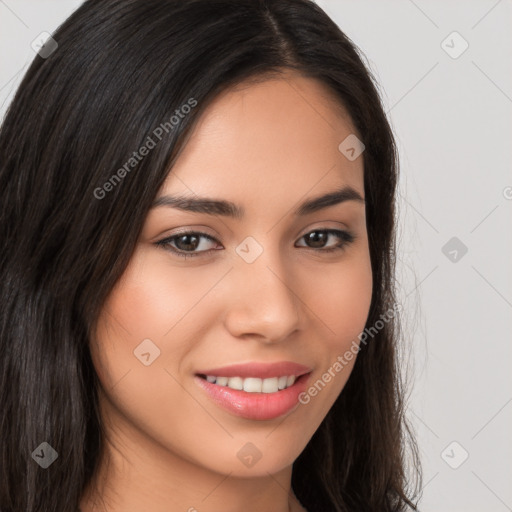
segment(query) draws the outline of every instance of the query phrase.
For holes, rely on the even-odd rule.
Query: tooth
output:
[[[278,377],[263,379],[252,377],[250,377],[243,379],[240,377],[218,377],[210,375],[206,375],[206,381],[222,386],[228,386],[233,389],[238,390],[243,390],[247,392],[253,392],[273,393],[284,389],[293,385],[296,379],[295,375]]]
[[[281,390],[285,388],[287,384],[287,376],[280,376],[278,380],[278,389]]]
[[[273,393],[278,391],[278,379],[277,377],[275,378],[271,378],[263,379],[262,383],[262,387],[261,391],[264,393]],[[245,390],[245,385],[244,388]]]
[[[233,389],[238,390],[243,390],[243,379],[240,377],[232,377],[228,379],[228,386]]]
[[[245,378],[243,382],[243,390],[247,392],[261,392],[262,390],[262,379],[258,378]]]

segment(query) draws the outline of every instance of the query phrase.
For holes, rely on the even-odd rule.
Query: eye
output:
[[[203,253],[210,252],[210,250],[204,250],[204,243],[201,243],[201,238],[211,242],[217,242],[217,240],[206,233],[196,232],[185,232],[172,236],[155,243],[159,246],[181,257],[192,257],[199,256]],[[191,250],[195,250],[201,247],[203,250],[196,252],[188,252]],[[176,245],[174,248],[172,244]]]
[[[351,233],[345,230],[327,229],[316,229],[301,237],[301,239],[305,239],[307,243],[312,244],[312,246],[307,247],[316,251],[331,253],[335,251],[342,250],[348,245],[354,241],[356,237]],[[324,245],[331,236],[338,239],[338,243],[333,246],[325,248]]]
[[[184,258],[200,256],[218,249],[208,249],[204,247],[209,242],[213,242],[220,243],[214,238],[203,232],[184,232],[164,239],[154,244],[172,253]],[[356,239],[355,235],[347,231],[332,229],[316,229],[302,236],[300,240],[304,239],[310,245],[305,248],[321,253],[329,253],[342,250]],[[324,247],[330,237],[338,238],[338,243],[330,247]],[[206,240],[206,243],[202,243],[202,239]]]

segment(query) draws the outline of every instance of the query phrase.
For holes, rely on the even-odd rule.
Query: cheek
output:
[[[164,348],[173,352],[180,347],[179,336],[172,336],[172,331],[179,331],[189,320],[190,314],[218,277],[217,274],[206,276],[200,272],[186,272],[184,267],[168,264],[165,253],[148,255],[142,247],[136,252],[122,277],[111,293],[104,307],[98,325],[96,339],[102,340],[102,344],[115,339],[122,350],[129,355],[145,339],[164,340],[173,340],[171,345]]]
[[[165,275],[165,269],[158,261],[149,263],[144,257],[143,250],[138,250],[132,258],[129,265],[109,296],[99,317],[94,341],[91,345],[91,351],[95,360],[100,378],[107,389],[119,380],[125,372],[145,367],[142,362],[135,359],[139,347],[147,347],[140,355],[150,352],[150,359],[155,361],[148,369],[160,363],[162,351],[161,342],[162,334],[170,330],[179,318],[183,305],[187,300],[185,287],[183,294],[175,280]]]
[[[328,353],[332,356],[334,352],[344,351],[346,346],[351,344],[363,330],[367,319],[371,302],[373,281],[371,267],[369,259],[362,256],[324,269],[314,277],[314,287],[302,290],[302,295],[318,321],[325,327],[323,341]]]
[[[372,297],[373,278],[369,256],[365,257],[364,253],[352,260],[327,268],[315,278],[315,291],[303,292],[308,306],[317,320],[317,324],[324,334],[318,338],[319,345],[317,351],[319,364],[309,383],[309,387],[301,401],[313,414],[316,418],[323,419],[343,389],[353,369],[357,356],[359,344],[359,336],[365,328]]]

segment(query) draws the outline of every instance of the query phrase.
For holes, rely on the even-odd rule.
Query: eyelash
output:
[[[183,232],[164,239],[155,243],[155,245],[163,248],[163,249],[183,258],[201,256],[217,249],[212,249],[204,251],[194,252],[186,252],[174,248],[170,246],[171,242],[180,237],[191,235],[194,235],[205,238],[210,241],[219,243],[215,238],[205,233],[193,231]],[[318,248],[304,247],[317,252],[328,253],[344,250],[346,246],[352,243],[356,239],[355,235],[347,231],[332,229],[315,229],[302,236],[301,239],[312,233],[319,232],[335,235],[342,241],[338,245],[326,249],[324,248]]]

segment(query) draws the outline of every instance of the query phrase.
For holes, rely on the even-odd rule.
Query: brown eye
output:
[[[317,229],[310,232],[302,237],[311,249],[323,252],[330,252],[343,249],[355,240],[355,236],[347,231],[331,229]],[[325,246],[330,236],[336,237],[339,241],[335,246],[325,248]]]
[[[199,256],[204,253],[211,252],[209,249],[197,251],[198,248],[204,246],[201,242],[203,238],[211,242],[216,242],[218,241],[206,233],[196,232],[185,232],[164,239],[156,243],[156,245],[160,246],[169,251],[179,256],[186,257],[190,257]]]

